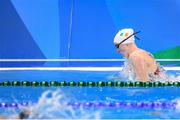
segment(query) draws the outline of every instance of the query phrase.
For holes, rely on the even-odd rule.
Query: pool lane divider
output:
[[[65,82],[67,81],[39,81],[41,82],[35,81],[3,81],[5,82],[0,82],[0,86],[5,87],[12,86],[16,87],[20,86],[33,87],[65,87],[178,87],[180,86],[180,82],[142,82],[136,81],[138,82],[133,82],[127,81],[129,82],[117,81],[96,81],[98,82],[90,81],[81,81],[77,82],[73,81]]]
[[[70,106],[74,108],[139,108],[156,109],[173,109],[177,108],[178,104],[177,102],[167,101],[162,101],[164,102],[157,101],[159,102],[68,102],[63,104],[63,105]],[[0,108],[4,109],[5,108],[15,108],[30,107],[36,105],[36,103],[30,103],[26,102],[20,103],[14,103],[16,102],[9,103],[1,102],[0,104]]]

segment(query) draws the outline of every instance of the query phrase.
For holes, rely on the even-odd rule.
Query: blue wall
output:
[[[138,46],[151,52],[155,52],[175,47],[180,45],[180,23],[179,25],[180,17],[180,0],[140,0],[136,1],[132,0],[23,0],[0,0],[0,59],[41,59],[82,58],[80,59],[96,58],[101,59],[121,58],[121,56],[117,54],[113,44],[113,40],[114,36],[119,29],[127,27],[131,27],[137,30],[143,31],[138,36],[142,39],[137,42]],[[70,48],[68,52],[68,43],[70,43]],[[42,66],[44,63],[40,63]]]

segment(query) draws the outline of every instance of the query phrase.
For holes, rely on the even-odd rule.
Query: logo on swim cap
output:
[[[122,36],[123,36],[124,33],[123,32],[119,35]]]
[[[116,35],[114,39],[114,43],[117,44],[121,43],[124,39],[129,38],[127,40],[122,43],[123,44],[134,43],[135,40],[134,35],[133,35],[132,35],[134,32],[135,31],[131,28],[127,28],[120,30]],[[131,34],[132,36],[130,37],[129,37]]]

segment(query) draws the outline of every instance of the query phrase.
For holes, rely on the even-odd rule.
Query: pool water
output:
[[[145,118],[149,119],[158,118],[165,118],[167,119],[180,118],[180,93],[178,87],[128,87],[124,88],[118,87],[0,87],[0,102],[10,103],[14,102],[18,103],[27,102],[31,103],[28,109],[34,111],[30,114],[29,118],[60,118],[64,119],[69,118],[96,119],[118,119],[122,118],[131,119],[131,118],[136,119]],[[119,72],[111,71],[60,71],[0,71],[1,81],[53,81],[51,80],[60,81],[110,81],[110,76],[117,74]],[[145,107],[141,107],[125,106],[117,107],[98,105],[94,107],[90,106],[81,107],[73,106],[68,106],[67,103],[77,103],[75,102],[84,103],[88,102],[99,103],[108,103],[127,102],[131,103],[144,102],[175,102],[177,103],[175,107],[171,108],[154,107],[154,108]],[[10,108],[0,107],[0,115],[9,118],[15,116],[24,109],[27,109],[26,107],[14,108]],[[180,75],[180,71],[167,71],[168,74],[173,76],[179,80]]]

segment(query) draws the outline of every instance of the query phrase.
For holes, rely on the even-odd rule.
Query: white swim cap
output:
[[[123,44],[125,44],[134,43],[135,41],[134,35],[131,34],[135,33],[133,32],[135,31],[131,28],[127,28],[120,30],[116,35],[114,38],[114,43],[117,44],[118,44],[131,35],[132,36],[122,43]]]

